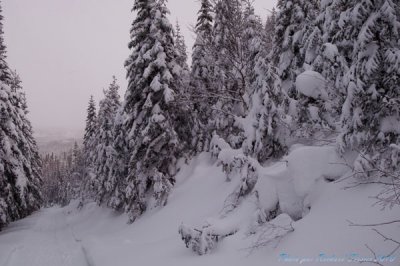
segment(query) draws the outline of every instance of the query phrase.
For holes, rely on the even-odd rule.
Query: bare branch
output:
[[[350,226],[365,227],[382,226],[391,224],[400,223],[400,220],[395,220],[387,222],[378,223],[374,224],[358,224],[351,222],[353,221],[347,220],[347,223],[348,221]]]

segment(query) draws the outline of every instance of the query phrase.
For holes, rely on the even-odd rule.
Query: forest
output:
[[[28,114],[27,101],[18,75],[7,63],[2,24],[0,30],[0,230],[40,209],[55,206],[65,207],[76,201],[78,210],[92,203],[127,216],[126,222],[133,225],[148,212],[169,207],[169,200],[186,168],[204,155],[224,173],[225,183],[236,184],[222,204],[221,217],[200,228],[182,223],[175,228],[186,246],[201,256],[212,252],[220,241],[239,233],[243,225],[232,225],[240,216],[252,221],[251,234],[262,233],[253,248],[263,247],[295,230],[292,224],[303,219],[312,211],[312,200],[308,197],[313,189],[312,184],[321,178],[329,185],[351,181],[352,189],[378,184],[379,190],[371,195],[377,204],[390,213],[390,221],[376,216],[375,222],[399,225],[400,185],[400,3],[396,0],[278,0],[277,6],[264,17],[257,16],[252,0],[200,0],[196,25],[192,28],[196,38],[190,54],[179,26],[170,24],[167,0],[135,0],[133,5],[134,19],[130,30],[129,55],[124,64],[129,87],[121,88],[110,72],[110,83],[98,105],[92,96],[88,103],[86,125],[82,145],[78,144],[62,154],[39,154]],[[279,176],[294,178],[292,190],[282,185],[277,193],[271,188],[279,185],[265,176],[275,175],[268,167],[279,164]],[[386,235],[377,229],[377,236],[394,245],[393,256],[400,248],[398,235]],[[280,224],[266,237],[265,225]],[[351,221],[350,226],[368,226],[369,222]],[[279,192],[285,190],[285,198]]]

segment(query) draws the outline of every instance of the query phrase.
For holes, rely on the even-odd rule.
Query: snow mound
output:
[[[311,191],[311,190],[318,179],[323,178],[330,180],[336,180],[342,176],[350,170],[349,163],[345,161],[345,159],[340,157],[336,151],[336,148],[332,146],[315,147],[307,146],[296,149],[287,156],[289,174],[293,180],[293,185],[298,196],[303,197],[307,196]]]
[[[297,91],[306,96],[317,100],[321,99],[322,100],[326,100],[328,99],[328,95],[325,89],[326,85],[326,81],[324,77],[320,74],[318,72],[312,71],[306,71],[296,77],[296,87]]]

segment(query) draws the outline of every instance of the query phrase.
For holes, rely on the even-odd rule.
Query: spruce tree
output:
[[[308,119],[311,115],[308,110],[306,101],[311,99],[303,98],[301,93],[296,90],[295,84],[297,76],[305,70],[304,66],[305,58],[303,46],[303,41],[305,34],[311,26],[319,9],[319,1],[315,0],[279,0],[277,4],[279,11],[276,18],[275,33],[272,57],[272,62],[278,71],[279,85],[282,89],[283,93],[287,95],[284,105],[287,114],[293,118],[291,126],[293,133],[300,137],[304,137],[304,131],[300,129],[307,125]]]
[[[260,162],[264,162],[269,159],[278,158],[284,154],[287,149],[285,137],[288,135],[287,129],[287,117],[283,108],[284,104],[287,99],[287,95],[281,89],[280,78],[277,69],[273,64],[271,60],[274,43],[270,44],[271,40],[264,35],[274,36],[275,24],[274,12],[267,22],[266,29],[270,31],[260,36],[255,35],[255,38],[250,42],[256,46],[252,49],[257,52],[254,55],[254,67],[251,73],[250,87],[251,85],[250,104],[251,108],[249,113],[247,119],[252,122],[247,130],[247,139],[243,146],[245,152],[257,158]]]
[[[304,57],[301,52],[301,43],[304,33],[314,19],[315,17],[315,11],[318,6],[318,1],[292,0],[279,0],[277,6],[279,10],[276,18],[275,33],[273,57],[272,57],[274,65],[278,67],[279,73],[282,83],[282,89],[289,94],[293,95],[295,93],[294,82],[298,74],[301,73],[304,61]]]
[[[325,99],[316,99],[308,97],[304,95],[299,95],[299,107],[302,118],[300,127],[309,135],[326,131],[329,135],[337,127],[346,92],[344,88],[343,80],[345,75],[348,71],[348,64],[342,51],[346,50],[341,47],[342,43],[338,42],[335,37],[340,31],[338,26],[338,22],[340,15],[340,8],[335,1],[330,0],[321,2],[319,14],[306,30],[303,37],[302,44],[302,53],[304,56],[304,62],[303,69],[318,72],[325,80],[325,87],[320,89],[325,90]],[[314,109],[314,116],[309,110]]]
[[[95,137],[97,129],[97,120],[96,105],[93,96],[91,96],[88,104],[86,122],[84,137],[83,143],[84,145],[85,153],[87,153],[88,157],[89,161],[90,159],[90,152],[92,152],[95,139]]]
[[[262,26],[261,18],[255,15],[255,11],[251,1],[245,1],[243,9],[243,30],[242,35],[243,57],[245,60],[243,65],[245,66],[245,83],[246,89],[244,93],[244,97],[246,100],[246,105],[249,106],[250,104],[248,99],[253,93],[253,89],[250,84],[251,84],[254,78],[255,72],[255,68],[258,54],[264,50],[267,52],[270,52],[270,50],[266,50],[266,45],[265,40],[263,25]]]
[[[164,1],[148,0],[135,0],[133,10],[138,13],[132,25],[130,47],[132,54],[126,62],[127,74],[129,83],[123,106],[125,141],[128,145],[129,154],[127,184],[125,192],[126,196],[125,209],[130,215],[130,220],[133,221],[149,207],[148,196],[154,199],[156,206],[166,205],[169,192],[175,182],[176,166],[177,158],[182,156],[183,144],[178,133],[183,126],[183,121],[177,118],[180,111],[174,101],[182,90],[180,76],[181,70],[177,61],[177,54],[173,38],[173,29],[167,18],[168,11]]]
[[[196,38],[192,51],[192,61],[190,77],[189,96],[193,104],[194,113],[196,122],[194,126],[192,134],[193,138],[192,143],[193,148],[198,152],[207,151],[208,149],[211,138],[211,130],[208,126],[209,117],[211,117],[211,112],[210,107],[215,96],[215,92],[212,79],[213,65],[211,45],[213,17],[212,16],[212,11],[213,7],[209,0],[202,0],[195,29]]]
[[[40,188],[41,182],[41,164],[36,143],[33,137],[32,128],[30,123],[26,116],[28,112],[25,99],[20,81],[11,78],[11,72],[8,67],[6,60],[6,48],[4,44],[3,35],[2,17],[0,14],[0,230],[8,223],[27,216],[40,207],[41,199]]]
[[[174,39],[175,45],[177,52],[177,56],[176,60],[180,67],[185,70],[188,71],[187,58],[188,60],[187,52],[187,48],[184,37],[183,36],[181,32],[181,30],[178,20],[176,23],[174,35]]]
[[[94,185],[95,185],[95,181],[94,164],[96,148],[98,141],[96,137],[96,133],[98,132],[98,122],[97,118],[96,105],[93,96],[91,96],[88,105],[87,112],[86,123],[83,141],[83,146],[84,166],[84,172],[82,176],[80,202],[80,208],[88,200],[93,200],[96,193]]]
[[[120,105],[120,98],[118,93],[119,87],[115,77],[107,90],[104,91],[104,98],[100,103],[98,118],[98,130],[96,133],[96,147],[94,147],[94,171],[96,178],[96,198],[99,203],[108,202],[112,188],[109,180],[111,165],[116,153],[113,147],[114,136],[113,133],[114,123],[116,114]]]
[[[10,70],[6,61],[6,47],[4,41],[3,18],[4,20],[2,13],[2,7],[0,4],[0,80],[1,80],[7,84],[10,84],[11,80],[11,77]]]
[[[265,49],[270,53],[273,47],[273,43],[275,31],[276,23],[277,12],[275,8],[273,8],[270,15],[267,17],[264,28],[264,37]]]
[[[237,121],[246,116],[249,108],[248,103],[248,92],[249,86],[247,78],[248,60],[246,57],[248,46],[244,37],[245,29],[245,21],[243,11],[243,5],[242,1],[236,0],[220,1],[216,2],[215,11],[215,18],[212,35],[212,53],[214,64],[212,76],[213,80],[213,87],[215,91],[215,100],[212,107],[213,113],[209,122],[214,131],[228,142],[232,147],[239,148],[245,138],[243,134],[243,127]]]
[[[108,182],[110,193],[109,191],[110,196],[107,202],[107,205],[117,211],[122,211],[127,201],[125,191],[127,182],[126,177],[128,176],[129,148],[127,144],[125,128],[125,118],[127,115],[124,111],[122,105],[117,111],[113,122],[114,126],[112,132],[114,139],[112,146],[115,154],[109,158],[109,162],[110,166],[109,173]]]
[[[400,125],[400,87],[399,83],[400,47],[399,39],[400,19],[400,10],[397,2],[390,0],[382,0],[376,1],[364,0],[362,1],[349,1],[347,8],[341,15],[341,19],[339,23],[342,33],[340,41],[345,42],[350,39],[354,45],[351,54],[351,66],[346,78],[347,97],[343,106],[342,119],[342,133],[339,139],[339,145],[342,151],[353,149],[361,153],[356,162],[356,169],[362,176],[375,175],[378,168],[389,172],[398,171],[400,151],[396,148],[400,141],[399,123]]]

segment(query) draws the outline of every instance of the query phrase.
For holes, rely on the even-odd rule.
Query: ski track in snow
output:
[[[12,261],[12,259],[18,248],[16,246],[9,254],[7,257],[7,258],[4,265],[7,266],[11,265],[10,264],[10,261]]]
[[[32,219],[34,220],[31,226],[22,232],[14,231],[6,232],[5,230],[4,235],[11,234],[22,234],[18,241],[20,242],[6,255],[0,250],[0,262],[0,266],[87,266],[96,266],[93,259],[88,250],[84,245],[82,240],[75,233],[73,229],[69,224],[66,216],[62,209],[47,209],[40,211],[40,215],[35,215]],[[3,255],[6,258],[3,262],[1,259]],[[21,224],[21,227],[26,226]]]

